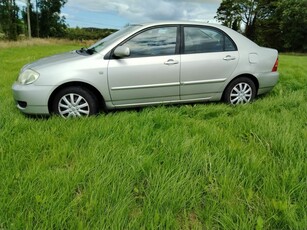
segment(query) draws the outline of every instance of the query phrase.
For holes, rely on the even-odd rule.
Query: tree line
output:
[[[222,0],[215,18],[224,25],[242,33],[246,36],[260,45],[275,48],[280,51],[307,52],[307,0]],[[65,17],[60,14],[62,9],[68,0],[22,0],[29,4],[29,11],[24,7],[20,9],[16,3],[16,0],[0,0],[0,34],[2,33],[6,39],[13,40],[17,40],[20,34],[28,34],[27,28],[31,28],[31,35],[34,37],[61,37],[73,39],[96,39],[100,37],[104,37],[115,31],[107,29],[102,30],[91,28],[92,29],[68,28],[65,21]],[[29,27],[27,25],[28,11],[31,23]]]
[[[21,34],[25,35],[29,33],[28,28],[31,28],[31,36],[34,37],[46,38],[50,37],[61,38],[66,38],[74,40],[85,40],[92,39],[96,40],[107,36],[117,30],[112,29],[82,28],[68,28],[64,16],[61,16],[61,10],[67,2],[67,0],[28,0],[24,0],[25,3],[29,4],[29,11],[25,5],[25,7],[21,8],[16,4],[16,0],[0,0],[0,34],[2,33],[4,38],[10,40],[17,40]],[[29,12],[30,22],[30,26],[28,26],[28,12]]]
[[[307,52],[307,0],[223,0],[219,7],[215,18],[223,24],[235,30],[243,33],[247,37],[259,44],[259,45],[276,48],[280,51],[293,52]]]

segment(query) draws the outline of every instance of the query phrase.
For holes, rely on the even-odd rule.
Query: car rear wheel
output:
[[[56,95],[53,101],[53,112],[65,118],[74,117],[86,117],[92,115],[97,114],[99,110],[96,97],[91,92],[84,88],[75,86],[70,86],[59,91]]]
[[[224,101],[225,101],[230,104],[243,104],[247,103],[251,101],[255,98],[256,94],[256,87],[254,82],[250,79],[246,77],[241,77],[232,81],[227,87],[224,93]]]

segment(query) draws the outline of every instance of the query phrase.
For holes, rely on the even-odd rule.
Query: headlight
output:
[[[19,83],[24,85],[31,84],[38,79],[39,75],[40,74],[35,71],[30,69],[27,69],[21,73],[20,74],[17,80],[18,83],[19,81]]]

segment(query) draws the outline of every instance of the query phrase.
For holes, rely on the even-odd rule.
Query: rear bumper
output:
[[[49,114],[48,103],[49,97],[52,91],[53,87],[51,86],[37,86],[32,84],[30,85],[23,85],[16,83],[14,83],[12,87],[14,100],[15,100],[17,108],[22,112],[28,114]]]
[[[265,93],[266,93],[272,90],[275,85],[277,84],[279,77],[279,73],[277,72],[272,72],[268,73],[265,73],[261,74],[257,77],[259,84],[258,95]]]

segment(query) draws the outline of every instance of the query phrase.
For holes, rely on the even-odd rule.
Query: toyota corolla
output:
[[[57,114],[65,118],[93,115],[105,110],[161,104],[176,103],[190,103],[222,100],[231,104],[243,104],[252,101],[256,96],[271,91],[278,81],[278,54],[277,50],[261,47],[242,35],[226,27],[219,25],[189,22],[161,22],[130,25],[99,41],[90,47],[42,59],[24,66],[12,88],[17,107],[23,112],[29,114]]]

